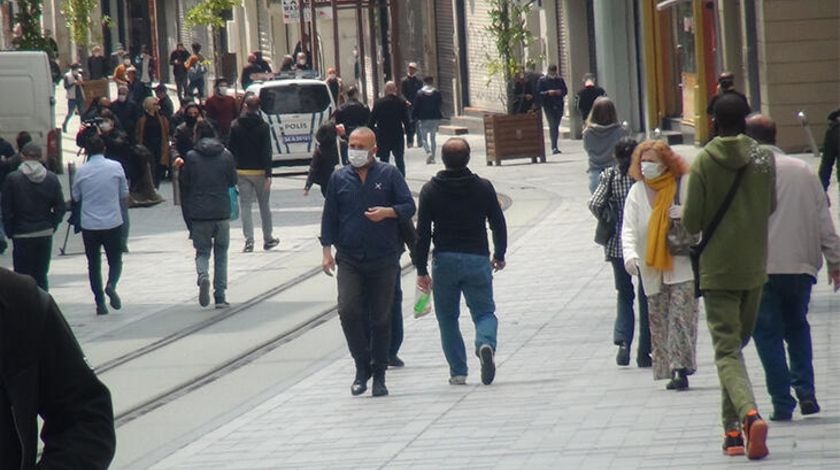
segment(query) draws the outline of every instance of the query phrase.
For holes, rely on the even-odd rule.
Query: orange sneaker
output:
[[[766,441],[768,429],[767,423],[761,417],[754,408],[747,415],[744,421],[743,426],[744,432],[746,436],[746,451],[748,459],[755,460],[764,458],[770,453],[766,445]]]
[[[744,440],[740,431],[736,429],[737,430],[731,430],[726,432],[723,444],[723,454],[730,456],[739,456],[745,454]]]

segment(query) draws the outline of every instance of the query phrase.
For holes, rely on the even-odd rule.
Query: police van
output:
[[[55,108],[56,102],[55,91],[48,57],[45,52],[23,51],[1,51],[0,56],[0,109],[0,136],[14,145],[18,133],[24,131],[31,134],[33,142],[41,146],[44,160],[53,171],[62,173],[61,142],[60,130],[56,125]]]
[[[272,157],[274,166],[308,165],[316,145],[314,136],[320,126],[331,118],[336,107],[328,87],[323,81],[313,78],[293,78],[279,75],[275,78],[253,83],[246,89],[244,97],[255,95],[260,97],[261,115],[265,122],[269,124],[272,144]]]

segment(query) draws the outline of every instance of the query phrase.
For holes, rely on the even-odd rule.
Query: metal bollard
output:
[[[820,152],[814,137],[813,133],[809,124],[808,124],[806,115],[803,110],[797,113],[797,119],[805,132],[807,141],[813,153],[815,158],[820,158]]]

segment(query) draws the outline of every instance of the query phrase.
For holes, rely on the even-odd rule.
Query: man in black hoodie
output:
[[[243,252],[252,252],[254,248],[254,232],[251,208],[255,198],[259,205],[264,244],[264,250],[269,250],[279,245],[279,239],[273,237],[272,215],[270,205],[270,194],[272,170],[272,155],[269,126],[265,123],[260,115],[260,101],[258,96],[252,94],[244,101],[244,113],[233,123],[229,139],[229,148],[235,160],[238,177],[243,233],[246,240]]]
[[[56,175],[45,168],[41,161],[41,148],[33,143],[27,143],[22,150],[23,161],[17,170],[8,175],[3,188],[2,201],[2,210],[3,226],[6,234],[14,242],[13,261],[15,272],[32,276],[43,290],[48,290],[47,274],[52,252],[52,236],[62,220],[66,209],[62,188]]]
[[[232,155],[215,136],[215,132],[209,123],[203,121],[194,126],[197,142],[194,149],[187,153],[181,171],[180,180],[184,194],[185,213],[190,222],[191,236],[196,253],[196,268],[198,273],[199,303],[203,308],[209,304],[210,279],[209,274],[209,262],[211,249],[214,256],[214,293],[215,305],[217,309],[229,307],[225,295],[227,284],[227,263],[231,210],[230,187],[237,185],[237,176]]]
[[[435,280],[434,306],[439,325],[444,353],[450,368],[450,385],[465,385],[467,373],[467,363],[464,343],[459,328],[460,300],[462,292],[467,301],[476,330],[475,351],[481,362],[481,381],[486,385],[491,384],[495,376],[494,358],[498,324],[492,292],[492,272],[504,269],[507,235],[505,219],[494,188],[490,182],[475,175],[467,167],[470,156],[470,146],[463,138],[451,138],[442,147],[442,158],[446,169],[440,172],[423,186],[419,198],[417,234],[418,234],[415,262],[418,274],[417,284],[419,289],[428,292]],[[430,278],[427,266],[430,243],[433,238],[435,246],[433,272]],[[493,233],[494,251],[491,259],[487,239],[486,226],[488,222]]]
[[[108,388],[99,381],[86,362],[83,353],[54,301],[29,278],[0,268],[0,469],[71,469],[104,470],[108,468],[115,451],[115,437],[112,402]],[[40,436],[45,447],[38,457],[39,416],[43,419]]]

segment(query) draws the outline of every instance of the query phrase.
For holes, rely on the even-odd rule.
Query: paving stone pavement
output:
[[[563,142],[563,156],[551,158],[549,165],[507,165],[501,168],[484,168],[480,161],[473,168],[492,179],[554,194],[554,203],[510,244],[507,268],[494,277],[499,325],[496,381],[490,386],[480,385],[478,358],[470,357],[471,373],[466,386],[448,386],[448,369],[440,349],[437,325],[433,316],[406,320],[406,340],[401,353],[408,366],[388,372],[389,398],[351,397],[348,390],[354,373],[348,354],[326,364],[321,370],[202,436],[157,464],[154,469],[371,468],[605,468],[737,468],[748,464],[746,458],[721,455],[720,394],[709,335],[701,312],[697,351],[698,371],[692,378],[689,392],[665,391],[663,382],[653,382],[650,370],[616,366],[611,336],[615,307],[615,295],[611,270],[600,249],[591,241],[595,223],[583,204],[587,200],[585,166],[579,143]],[[797,414],[791,423],[770,423],[770,456],[759,464],[764,468],[840,468],[840,365],[838,303],[822,277],[816,286],[810,315],[818,396],[824,411],[806,420]],[[752,344],[744,350],[760,409],[768,416],[771,409],[763,384],[763,373]],[[461,326],[468,345],[475,332],[464,307]],[[322,327],[340,328],[336,320]]]

